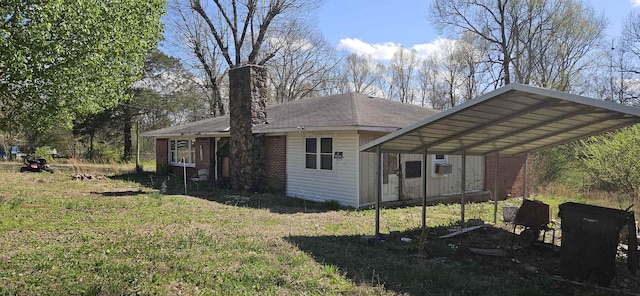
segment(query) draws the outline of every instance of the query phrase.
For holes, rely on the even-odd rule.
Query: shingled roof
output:
[[[306,131],[319,130],[340,130],[351,129],[364,130],[393,131],[424,119],[439,112],[433,109],[425,108],[415,105],[397,102],[386,99],[372,97],[357,93],[342,94],[298,100],[268,107],[266,111],[268,124],[254,127],[254,132],[259,133],[294,131],[303,127]],[[228,133],[229,129],[229,116],[223,116],[157,130],[144,133],[144,136],[161,137],[187,135],[218,135]]]

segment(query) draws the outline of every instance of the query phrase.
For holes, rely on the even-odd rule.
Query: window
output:
[[[405,175],[407,179],[412,178],[420,178],[421,176],[422,166],[422,162],[420,161],[409,161],[405,162]]]
[[[170,163],[175,164],[182,164],[184,157],[184,163],[189,164],[194,164],[195,160],[195,140],[170,140],[169,159]]]
[[[305,168],[310,169],[333,170],[333,138],[305,138]]]

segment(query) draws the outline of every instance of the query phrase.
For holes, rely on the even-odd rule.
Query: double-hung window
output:
[[[170,163],[175,164],[182,164],[184,160],[185,164],[195,164],[195,141],[185,139],[181,140],[171,139],[169,145],[169,157]]]
[[[309,169],[332,170],[333,168],[333,138],[305,138],[305,168]]]

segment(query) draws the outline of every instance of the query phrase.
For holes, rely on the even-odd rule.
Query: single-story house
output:
[[[304,99],[271,106],[266,109],[267,124],[253,127],[253,133],[264,137],[264,162],[266,174],[266,182],[271,188],[283,191],[287,196],[316,201],[336,201],[343,205],[359,208],[375,205],[377,198],[377,177],[376,154],[358,151],[360,146],[440,112],[436,110],[356,93],[343,94]],[[229,176],[229,115],[147,132],[143,135],[156,138],[156,152],[157,170],[167,169],[181,175],[185,166],[189,176],[195,175],[199,169],[209,169],[210,180],[222,185]],[[428,177],[427,199],[435,200],[460,193],[461,171],[461,156],[436,154],[426,156],[427,166],[421,165],[424,157],[420,152],[416,154],[385,153],[382,158],[382,202],[420,200],[423,196],[423,176]],[[468,156],[466,166],[466,191],[487,195],[489,189],[494,189],[496,162],[489,156]],[[522,195],[527,156],[508,158],[500,158],[500,167],[498,198],[506,198],[508,194]]]

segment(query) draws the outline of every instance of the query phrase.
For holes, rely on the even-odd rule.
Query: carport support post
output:
[[[465,224],[465,211],[466,189],[466,149],[462,150],[462,162],[461,166],[462,168],[461,183],[461,229],[464,228]]]
[[[493,194],[494,204],[494,224],[498,223],[497,222],[498,201],[497,197],[498,191],[498,181],[499,171],[498,167],[499,163],[499,156],[500,158],[499,152],[496,152],[495,159],[496,157],[495,164],[495,169],[494,190]]]
[[[381,163],[382,161],[381,147],[377,145],[376,150],[376,159],[377,163],[376,167],[377,173],[377,189],[378,187],[377,194],[376,204],[375,225],[375,234],[376,238],[380,238],[380,207],[382,196],[382,175],[381,171],[382,167]]]
[[[528,169],[528,153],[525,158],[524,164],[523,181],[523,199],[527,199],[527,187]]]
[[[424,150],[422,162],[423,160],[423,172],[422,176],[423,176],[422,190],[423,194],[422,207],[422,231],[425,231],[426,227],[426,213],[427,191],[427,161],[428,157],[427,156],[427,149]]]

